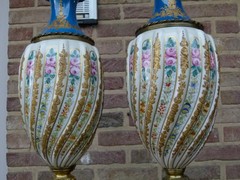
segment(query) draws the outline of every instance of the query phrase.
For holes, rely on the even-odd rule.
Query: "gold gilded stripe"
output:
[[[48,119],[48,123],[44,132],[42,140],[42,151],[45,158],[47,157],[47,151],[48,141],[50,137],[51,133],[53,129],[54,124],[56,120],[58,111],[58,108],[61,102],[60,103],[60,98],[63,94],[62,89],[62,87],[64,87],[63,81],[66,75],[67,60],[68,54],[65,50],[64,46],[63,49],[61,53],[58,55],[60,56],[59,63],[58,78],[56,78],[57,80],[55,91],[55,96],[53,100],[53,102],[50,109],[50,113]]]
[[[132,101],[133,117],[134,115],[133,119],[136,124],[137,118],[136,106],[137,104],[137,92],[136,79],[135,75],[137,74],[137,65],[138,55],[137,57],[138,50],[137,43],[135,43],[134,51],[133,60],[133,86],[134,84],[133,88],[132,97]]]
[[[153,106],[156,100],[157,90],[157,85],[156,83],[158,78],[157,73],[160,68],[160,48],[160,41],[157,34],[156,39],[153,48],[154,53],[153,62],[153,70],[151,73],[150,91],[149,101],[148,102],[148,106],[145,119],[145,123],[144,138],[146,147],[149,148],[149,126],[147,126],[151,123],[151,119],[153,108]]]
[[[195,134],[194,130],[194,126],[198,123],[199,125],[202,124],[198,122],[199,117],[202,111],[206,110],[206,104],[207,104],[206,100],[207,94],[207,90],[209,86],[210,64],[210,52],[207,43],[204,46],[205,51],[204,56],[205,54],[205,66],[206,74],[204,78],[205,81],[203,87],[206,89],[202,91],[202,96],[199,100],[199,102],[193,116],[192,116],[190,124],[189,124],[184,132],[183,132],[181,137],[180,137],[176,147],[173,151],[173,156],[174,156],[182,149],[187,145],[184,142],[193,134]]]
[[[181,103],[183,94],[184,94],[184,90],[186,86],[186,81],[185,83],[186,76],[186,72],[189,67],[188,56],[188,43],[184,35],[180,44],[182,48],[181,51],[181,69],[182,73],[180,74],[178,78],[179,80],[179,86],[177,91],[178,93],[176,98],[174,98],[174,102],[169,113],[167,120],[164,126],[163,126],[164,128],[161,135],[159,145],[159,154],[161,155],[163,151],[164,146],[166,143],[166,141],[167,135],[170,130],[170,126],[174,121],[176,115],[179,110],[179,104]]]
[[[61,150],[68,139],[70,135],[73,131],[75,127],[74,125],[78,122],[80,114],[82,113],[87,96],[88,93],[87,93],[89,85],[90,73],[90,56],[88,51],[85,56],[85,61],[84,66],[85,64],[84,73],[84,78],[85,82],[82,85],[81,99],[78,102],[76,110],[73,115],[71,119],[69,124],[64,132],[60,137],[59,141],[57,143],[56,148],[54,151],[54,157],[58,156],[59,155]]]
[[[78,148],[81,149],[82,147],[80,146],[83,140],[87,138],[87,139],[92,136],[92,137],[89,141],[94,138],[94,136],[90,131],[94,126],[95,125],[96,127],[96,124],[94,123],[98,122],[98,119],[95,119],[99,117],[101,111],[102,95],[102,88],[101,88],[99,92],[99,98],[96,103],[96,107],[93,115],[90,121],[90,122],[85,130],[85,134],[84,132],[81,137],[78,140],[75,145],[70,152],[72,152],[69,154],[74,155],[74,153]],[[81,151],[85,151],[89,146],[87,146]],[[95,129],[97,128],[93,129],[93,131],[97,130]],[[102,87],[102,86],[100,83],[100,87]],[[83,147],[83,144],[82,145]]]
[[[39,87],[38,81],[41,77],[41,73],[42,65],[41,60],[43,56],[39,48],[39,50],[36,56],[36,64],[34,68],[34,77],[33,90],[31,106],[30,119],[30,128],[31,140],[34,147],[36,149],[35,139],[34,134],[35,136],[35,126],[36,118],[35,116],[37,104],[38,101]]]
[[[19,82],[18,86],[19,92],[19,97],[22,101],[22,90],[21,86],[23,79],[22,74],[23,68],[23,64],[25,60],[24,54],[23,57],[21,59],[19,69]]]
[[[92,141],[94,138],[99,120],[100,115],[102,107],[103,97],[102,83],[98,86],[100,87],[99,94],[99,98],[96,103],[96,107],[93,115],[91,119],[90,118],[90,122],[84,131],[84,132],[81,136],[77,141],[73,148],[71,149],[70,154],[71,155],[81,157],[89,147],[91,145]],[[77,152],[79,152],[81,153],[79,156]],[[85,141],[86,141],[86,143],[82,143]]]

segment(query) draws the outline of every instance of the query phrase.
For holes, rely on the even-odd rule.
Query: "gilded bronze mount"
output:
[[[44,40],[61,39],[68,39],[82,41],[94,46],[95,42],[89,37],[85,35],[79,35],[68,33],[51,33],[47,34],[41,34],[33,38],[32,37],[31,43],[36,43]]]
[[[200,30],[204,30],[204,28],[202,24],[198,22],[191,20],[186,21],[182,20],[176,20],[170,21],[172,20],[167,20],[165,21],[155,22],[146,24],[138,29],[135,34],[137,36],[147,31],[148,31],[161,28],[172,27],[190,27],[195,28]]]
[[[162,179],[164,180],[188,180],[190,179],[186,176],[184,174],[185,169],[164,169],[166,170],[166,174],[167,174],[165,178]]]

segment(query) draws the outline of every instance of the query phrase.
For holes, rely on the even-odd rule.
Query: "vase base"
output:
[[[163,178],[163,180],[188,180],[190,179],[186,176],[184,174],[185,169],[165,169],[167,174],[166,177]]]
[[[52,172],[53,170],[54,176],[54,180],[76,180],[76,178],[70,173],[74,170],[75,166],[73,166],[67,169],[59,169],[51,168]]]

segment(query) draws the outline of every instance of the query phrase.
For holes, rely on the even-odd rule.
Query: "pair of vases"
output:
[[[129,105],[131,112],[143,144],[162,166],[167,169],[168,179],[185,179],[183,173],[185,168],[196,156],[204,144],[213,126],[213,117],[217,99],[219,82],[218,65],[216,51],[212,38],[201,30],[202,26],[198,23],[191,21],[184,11],[180,0],[156,0],[154,10],[154,17],[150,19],[149,23],[138,30],[136,39],[130,42],[128,49],[127,66],[127,86]],[[38,153],[48,164],[54,172],[56,179],[75,179],[70,174],[78,160],[88,148],[92,141],[97,127],[102,108],[103,95],[101,66],[98,52],[92,40],[84,35],[78,26],[75,11],[78,0],[51,0],[51,20],[40,36],[33,38],[32,44],[27,47],[21,59],[19,78],[19,93],[24,124],[28,134],[35,149]]]

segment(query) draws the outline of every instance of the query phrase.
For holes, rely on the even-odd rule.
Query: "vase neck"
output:
[[[188,15],[186,13],[182,5],[182,4],[181,0],[155,0],[155,3],[153,12],[153,16],[149,21],[150,23],[154,23],[166,21],[189,21],[190,19]]]
[[[48,24],[46,28],[43,30],[41,34],[65,34],[80,35],[84,35],[84,33],[80,30],[76,17],[76,7],[79,0],[50,0],[51,6],[51,16]]]

